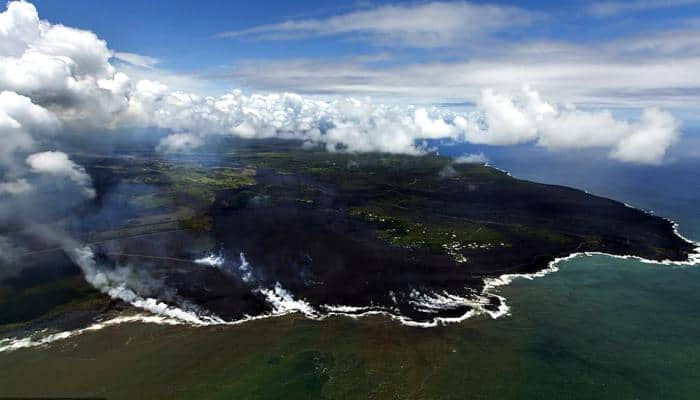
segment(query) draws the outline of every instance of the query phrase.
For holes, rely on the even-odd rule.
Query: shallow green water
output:
[[[378,316],[359,319],[335,318],[319,322],[295,316],[268,319],[233,327],[203,328],[171,327],[138,324],[124,325],[53,344],[46,348],[0,354],[0,395],[100,395],[112,398],[337,398],[626,399],[697,399],[700,385],[700,268],[658,266],[600,256],[580,257],[562,264],[561,271],[533,281],[519,280],[502,290],[512,308],[512,315],[502,319],[476,318],[457,325],[428,329],[406,327]]]
[[[700,269],[693,267],[680,268],[645,264],[631,260],[622,260],[601,256],[576,258],[562,265],[562,271],[534,281],[518,281],[504,291],[509,298],[513,313],[500,328],[507,331],[516,331],[524,335],[526,368],[529,372],[525,393],[537,398],[575,398],[644,399],[697,398],[700,393],[700,341]],[[503,340],[514,342],[519,339],[505,335]]]

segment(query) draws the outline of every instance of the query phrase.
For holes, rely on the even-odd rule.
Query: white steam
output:
[[[220,267],[225,263],[225,259],[222,254],[211,253],[205,256],[194,260],[195,263],[212,267]]]
[[[198,264],[221,269],[226,272],[236,275],[245,283],[250,283],[254,281],[253,270],[242,251],[239,255],[240,263],[237,267],[227,266],[225,258],[222,253],[218,253],[210,252],[208,255],[195,259],[194,262]]]
[[[240,254],[240,264],[238,268],[241,275],[241,278],[244,282],[249,283],[254,279],[252,269],[250,265],[246,259],[244,254],[242,251]]]
[[[95,260],[93,251],[88,245],[70,250],[69,254],[73,260],[82,270],[88,283],[111,298],[120,300],[139,308],[143,309],[155,314],[197,325],[223,322],[218,317],[208,316],[200,316],[195,312],[169,305],[156,298],[142,297],[131,285],[144,285],[143,277],[133,277],[134,271],[128,267],[121,266],[114,269],[100,268]]]
[[[273,288],[270,289],[266,288],[257,289],[266,297],[267,302],[273,307],[273,314],[280,315],[295,312],[299,312],[310,318],[318,315],[318,313],[308,302],[297,299],[278,282],[277,281]]]

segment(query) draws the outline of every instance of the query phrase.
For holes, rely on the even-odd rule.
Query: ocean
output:
[[[360,318],[335,317],[316,322],[295,314],[225,327],[197,327],[126,323],[37,347],[0,354],[0,396],[95,396],[113,398],[243,398],[260,399],[293,398],[500,399],[697,399],[700,388],[700,270],[697,266],[667,266],[597,255],[576,257],[558,264],[559,271],[534,280],[518,279],[498,289],[510,307],[510,314],[495,320],[486,315],[435,328],[408,327],[380,315]],[[448,147],[440,151],[444,154],[483,151],[493,165],[523,179],[575,187],[615,199],[677,221],[681,234],[693,240],[700,241],[700,162],[687,157],[659,166],[628,166],[583,154],[572,156],[525,149],[517,157],[506,150]]]
[[[597,255],[579,257],[559,263],[559,271],[535,280],[517,280],[501,290],[511,308],[511,316],[495,323],[496,330],[481,324],[483,329],[501,337],[505,348],[517,347],[519,361],[527,371],[528,379],[517,382],[519,398],[664,399],[694,399],[700,392],[700,345],[696,340],[700,333],[700,270],[699,266],[671,267]],[[523,179],[575,187],[594,194],[612,198],[678,222],[678,230],[690,240],[700,241],[700,162],[690,157],[659,166],[630,166],[599,159],[593,161],[585,155],[570,157],[530,149],[529,157],[514,157],[506,151],[491,153],[490,163]],[[448,149],[442,153],[459,153],[460,149]]]

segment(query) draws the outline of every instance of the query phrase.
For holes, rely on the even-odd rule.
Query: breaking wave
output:
[[[417,310],[428,313],[467,309],[463,314],[450,317],[439,316],[427,321],[417,321],[401,314],[398,307],[353,306],[324,304],[317,307],[302,299],[297,298],[279,282],[270,287],[259,287],[253,290],[263,295],[272,311],[257,315],[247,315],[236,320],[228,321],[204,311],[182,299],[176,307],[156,298],[142,296],[128,286],[130,269],[124,267],[107,270],[98,267],[93,251],[89,246],[78,247],[67,252],[84,273],[86,281],[111,298],[123,301],[139,309],[149,311],[150,315],[141,314],[122,316],[99,322],[77,330],[49,333],[44,330],[33,333],[25,337],[0,339],[0,352],[47,345],[54,342],[124,323],[146,323],[168,325],[184,324],[192,326],[235,325],[255,320],[295,313],[300,313],[309,319],[322,320],[331,316],[341,316],[356,318],[371,315],[384,315],[405,325],[425,328],[463,321],[478,315],[487,315],[494,319],[510,314],[510,309],[504,297],[498,294],[498,289],[520,278],[531,280],[559,270],[559,263],[581,256],[601,255],[621,259],[632,259],[643,263],[673,266],[685,266],[700,265],[700,243],[694,242],[682,236],[676,223],[671,220],[675,234],[684,240],[695,245],[695,252],[689,255],[687,261],[653,260],[631,255],[616,255],[599,252],[579,252],[555,259],[548,263],[547,267],[535,273],[527,274],[506,274],[496,277],[484,279],[484,286],[480,293],[471,293],[467,295],[459,295],[445,291],[437,292],[426,292],[413,289],[407,294],[408,303]],[[225,260],[222,254],[212,254],[193,260],[197,264],[220,268],[224,268]],[[253,270],[241,251],[240,263],[236,268],[241,279],[247,283],[253,282]],[[394,292],[389,292],[395,306],[397,302]]]
[[[295,299],[293,295],[288,291],[277,281],[272,289],[258,289],[266,298],[273,310],[272,314],[277,315],[282,315],[294,312],[299,312],[309,317],[314,318],[320,314],[306,301]]]
[[[25,337],[19,338],[15,337],[11,338],[0,339],[0,352],[12,351],[26,348],[43,346],[61,340],[81,335],[85,333],[97,331],[108,327],[126,323],[132,323],[136,322],[166,325],[175,325],[183,323],[179,320],[170,318],[159,315],[155,315],[135,314],[137,315],[121,316],[100,322],[94,323],[84,328],[70,331],[65,331],[49,333],[45,330],[39,331]]]

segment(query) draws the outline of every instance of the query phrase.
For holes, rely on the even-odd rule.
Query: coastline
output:
[[[30,332],[27,336],[0,339],[0,353],[25,348],[43,346],[61,340],[124,323],[140,323],[170,325],[187,325],[195,327],[212,326],[233,326],[256,320],[298,313],[311,320],[321,321],[334,316],[348,317],[354,319],[374,315],[385,316],[406,326],[427,328],[462,322],[473,317],[486,314],[494,320],[510,314],[510,308],[505,297],[498,293],[498,288],[508,285],[516,279],[521,278],[530,280],[548,275],[559,270],[559,263],[580,256],[589,256],[600,255],[620,259],[632,259],[643,263],[670,266],[690,266],[700,264],[700,243],[690,240],[680,233],[678,223],[668,218],[656,215],[654,211],[640,209],[624,202],[619,202],[628,207],[663,220],[671,225],[674,235],[695,248],[684,261],[656,260],[633,255],[620,255],[593,251],[575,252],[548,262],[544,268],[533,273],[517,274],[503,274],[497,277],[484,278],[480,293],[467,296],[459,296],[448,293],[419,293],[423,300],[433,302],[431,307],[439,307],[440,300],[452,306],[458,305],[470,308],[465,314],[454,317],[436,317],[428,321],[416,321],[393,310],[369,306],[363,307],[323,304],[316,309],[305,301],[296,299],[278,284],[274,287],[256,289],[266,296],[272,307],[272,312],[258,315],[247,315],[242,318],[230,321],[219,319],[181,319],[172,313],[166,315],[137,302],[127,302],[137,309],[149,312],[148,314],[119,315],[115,317],[95,322],[83,328],[46,334],[46,330]],[[495,297],[500,302],[495,310],[486,308]],[[485,164],[512,177],[510,173],[495,167]]]
[[[559,270],[559,263],[583,256],[603,256],[619,259],[634,260],[642,263],[669,266],[687,266],[700,265],[700,243],[691,241],[680,234],[677,230],[678,224],[668,219],[663,218],[674,224],[674,233],[689,243],[695,245],[695,253],[690,254],[687,261],[653,260],[631,255],[617,255],[600,252],[578,252],[551,260],[546,268],[531,274],[504,274],[495,278],[485,278],[482,293],[474,298],[461,297],[465,306],[474,307],[460,317],[438,317],[426,322],[416,321],[388,310],[371,309],[371,307],[335,306],[327,305],[321,306],[327,311],[323,314],[319,314],[305,302],[291,299],[298,304],[303,302],[304,306],[287,306],[267,314],[247,317],[232,321],[216,321],[195,323],[157,314],[144,314],[122,315],[102,321],[98,321],[84,328],[68,331],[55,332],[37,339],[33,338],[44,331],[34,332],[24,337],[16,337],[0,339],[0,353],[35,347],[39,347],[87,333],[94,332],[113,326],[128,323],[137,323],[167,325],[186,325],[192,327],[225,326],[234,326],[253,321],[298,313],[311,320],[320,321],[337,316],[354,319],[370,316],[381,315],[408,327],[430,328],[464,321],[480,315],[487,315],[494,320],[510,314],[510,307],[507,303],[507,298],[498,294],[497,290],[512,283],[515,279],[525,279],[530,280],[543,277]],[[490,296],[498,298],[500,303],[496,311],[487,310],[482,306],[487,304]]]

